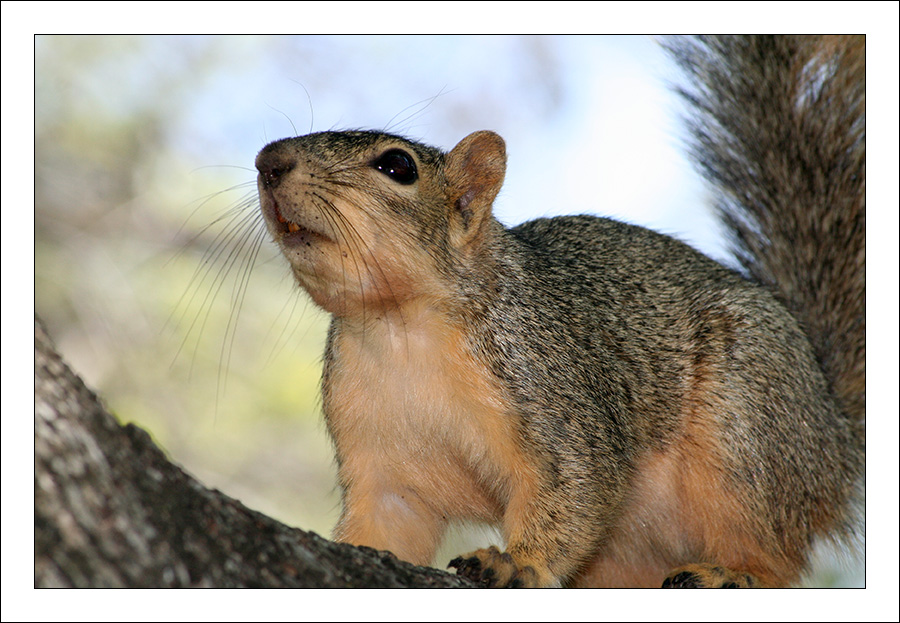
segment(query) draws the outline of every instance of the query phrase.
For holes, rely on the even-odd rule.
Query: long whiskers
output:
[[[261,247],[267,236],[267,230],[263,227],[255,227],[255,231],[249,238],[249,243],[240,242],[237,253],[233,255],[228,264],[229,268],[234,265],[240,252],[249,244],[249,251],[232,289],[231,307],[221,351],[221,359],[224,363],[224,372],[221,365],[217,377],[217,388],[216,395],[217,401],[227,383],[228,372],[235,339],[238,322],[243,305],[252,272]],[[250,227],[261,224],[262,220],[259,215],[259,211],[255,210],[252,215],[247,215],[241,223],[251,223]]]
[[[296,335],[297,329],[302,323],[300,319],[293,321],[298,304],[304,297],[294,288],[295,295],[287,299],[279,312],[277,317],[279,321],[272,324],[266,334],[265,341],[272,337],[274,327],[279,324],[281,325],[281,330],[277,336],[272,338],[273,346],[266,361],[266,365],[271,364],[283,352],[285,345],[293,341],[292,338]],[[284,321],[280,322],[281,317],[285,314],[285,310],[290,308]],[[290,326],[290,332],[287,331]]]
[[[397,131],[401,128],[407,132],[411,129],[405,125],[423,115],[428,108],[440,97],[448,92],[446,86],[441,88],[439,92],[433,96],[415,103],[403,109],[390,119],[383,130],[387,132]],[[412,111],[404,117],[398,120],[396,119],[408,111]]]
[[[225,281],[231,266],[242,256],[242,252],[255,228],[261,229],[262,221],[246,209],[256,203],[255,195],[247,194],[232,206],[222,215],[204,227],[195,239],[199,237],[205,232],[227,220],[229,225],[217,233],[211,244],[204,253],[202,260],[195,270],[175,308],[183,308],[179,321],[183,321],[185,316],[202,290],[202,286],[212,275],[212,281],[201,303],[201,309],[206,309],[200,328],[199,341],[211,308],[210,304],[215,298]],[[190,335],[194,330],[200,318],[199,314],[194,318],[176,355],[180,353]],[[223,269],[223,255],[225,257]]]
[[[220,349],[220,362],[217,375],[215,402],[217,413],[219,400],[227,384],[227,377],[239,319],[251,274],[268,233],[258,206],[258,197],[255,190],[245,194],[231,205],[219,216],[202,228],[191,240],[195,241],[209,231],[217,230],[166,323],[171,323],[180,307],[181,311],[176,324],[184,323],[190,311],[199,305],[172,360],[178,358],[190,339],[195,341],[188,374],[193,372],[198,350],[216,300],[222,292],[230,276],[235,275],[231,289],[229,314]],[[255,186],[255,181],[237,185],[209,196],[206,201],[223,193],[251,185]]]

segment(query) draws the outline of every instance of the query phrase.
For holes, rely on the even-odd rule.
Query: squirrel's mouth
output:
[[[275,215],[278,222],[287,233],[296,233],[300,231],[306,229],[298,224],[285,218],[278,209],[277,205],[275,205]]]
[[[332,240],[326,234],[319,230],[314,229],[285,217],[277,201],[272,198],[267,202],[263,202],[263,208],[274,232],[278,235],[278,241],[283,244],[288,245],[300,243],[307,245],[319,240],[326,241]]]

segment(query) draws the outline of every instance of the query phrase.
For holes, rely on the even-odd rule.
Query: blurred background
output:
[[[496,206],[497,217],[509,226],[539,216],[568,213],[605,214],[675,235],[721,261],[728,258],[719,230],[707,209],[702,183],[680,153],[679,103],[666,88],[678,75],[653,38],[640,37],[39,36],[35,40],[35,308],[65,358],[122,422],[133,422],[146,429],[173,460],[202,481],[283,522],[328,536],[339,512],[332,455],[319,412],[318,385],[327,318],[297,288],[273,244],[265,238],[256,209],[254,156],[268,141],[312,131],[355,128],[386,129],[448,150],[471,131],[491,128],[506,138],[509,157],[507,180]],[[861,572],[831,568],[816,580],[820,583],[861,584]],[[452,545],[441,565],[464,546]]]

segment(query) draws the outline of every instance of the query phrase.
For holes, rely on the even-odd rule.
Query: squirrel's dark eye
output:
[[[399,149],[391,149],[378,157],[372,164],[373,167],[400,184],[409,185],[415,182],[418,178],[417,169],[413,158],[407,153]]]

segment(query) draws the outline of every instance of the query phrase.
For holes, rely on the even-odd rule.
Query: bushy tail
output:
[[[861,422],[865,416],[865,37],[802,37],[770,36],[679,40],[669,46],[679,62],[694,79],[694,88],[683,91],[697,115],[692,119],[695,158],[718,192],[717,207],[733,237],[735,253],[749,274],[772,289],[805,328],[844,412]]]

